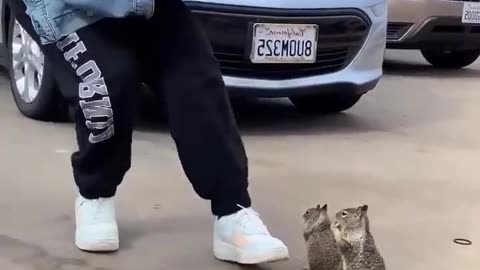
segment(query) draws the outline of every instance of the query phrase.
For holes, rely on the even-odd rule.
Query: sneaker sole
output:
[[[260,254],[257,252],[246,252],[228,243],[216,240],[214,243],[214,254],[217,259],[225,261],[233,262],[241,264],[257,264],[288,260],[289,258],[288,248],[279,248],[266,251]]]
[[[117,251],[119,248],[119,243],[115,241],[100,241],[102,242],[90,243],[86,243],[76,242],[76,245],[80,250],[88,252],[110,252]]]

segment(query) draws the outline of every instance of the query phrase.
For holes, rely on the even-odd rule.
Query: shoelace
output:
[[[264,223],[263,223],[259,217],[259,215],[257,212],[250,208],[246,208],[238,204],[236,205],[242,209],[237,214],[237,220],[239,220],[241,226],[246,229],[249,233],[258,234],[264,234],[268,235],[270,234],[267,228]]]
[[[94,223],[108,221],[111,213],[107,209],[108,206],[105,205],[106,202],[100,199],[97,200],[88,202],[89,201],[82,201],[81,206],[89,208],[89,210],[85,210],[90,212],[91,214],[89,221]]]

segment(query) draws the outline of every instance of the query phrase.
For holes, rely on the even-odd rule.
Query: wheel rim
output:
[[[44,56],[40,48],[33,38],[27,33],[19,23],[15,20],[13,30],[11,51],[12,59],[12,70],[16,86],[16,90],[24,102],[29,103],[33,102],[38,95],[40,88],[43,75],[44,65]]]

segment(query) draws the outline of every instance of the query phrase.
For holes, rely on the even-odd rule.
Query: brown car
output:
[[[480,55],[480,0],[388,0],[389,21],[388,25],[387,42],[387,48],[394,49],[419,49],[427,61],[436,67],[447,68],[463,68],[473,63]]]

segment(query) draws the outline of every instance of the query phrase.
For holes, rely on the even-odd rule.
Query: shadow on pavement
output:
[[[480,70],[474,69],[470,66],[463,69],[456,70],[452,70],[435,68],[429,64],[416,62],[408,62],[397,60],[390,59],[386,59],[383,66],[385,75],[401,76],[418,77],[443,78],[475,78],[480,77]]]
[[[377,130],[373,124],[348,111],[347,112],[331,115],[308,115],[299,113],[291,103],[286,99],[233,99],[232,103],[237,121],[242,134],[247,135],[258,135],[262,136],[281,135],[298,135],[352,133],[365,132]],[[165,116],[160,113],[157,109],[144,109],[147,107],[142,105],[143,109],[137,120],[136,130],[140,131],[155,132],[169,132],[168,124]]]
[[[394,59],[387,58],[384,63],[385,75],[376,89],[365,96],[352,109],[345,112],[331,115],[306,115],[298,112],[288,99],[231,99],[240,130],[243,135],[263,136],[302,135],[318,135],[364,133],[373,131],[396,132],[406,126],[416,126],[441,121],[455,117],[458,107],[455,102],[437,94],[425,80],[419,81],[412,80],[410,84],[410,90],[408,85],[399,87],[391,78],[396,76],[443,78],[471,78],[480,76],[480,71],[474,63],[473,69],[465,69],[453,71],[435,69],[418,58],[410,60],[396,55]],[[136,131],[169,133],[168,122],[156,97],[147,95],[139,105],[140,111],[136,120]],[[429,101],[429,106],[425,107],[425,100]],[[0,72],[6,79],[6,74]],[[71,122],[63,124],[70,126]],[[387,102],[394,99],[396,102]]]
[[[288,100],[282,99],[269,100],[262,99],[241,101],[234,105],[236,116],[242,133],[252,135],[299,135],[322,134],[355,133],[376,130],[375,126],[371,125],[360,117],[349,111],[341,113],[329,115],[308,115],[298,112],[292,104]],[[357,106],[360,106],[361,101]]]

